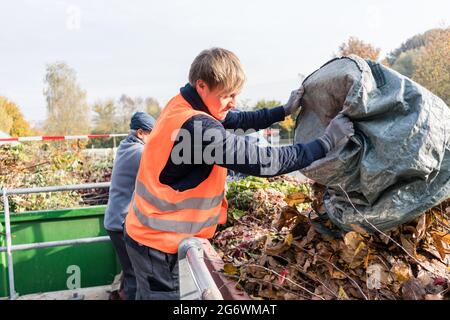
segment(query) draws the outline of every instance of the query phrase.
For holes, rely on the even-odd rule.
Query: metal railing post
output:
[[[10,299],[13,300],[15,299],[17,295],[15,289],[14,279],[13,260],[12,252],[11,247],[12,249],[11,232],[10,218],[9,205],[8,196],[5,188],[3,188],[3,192],[4,214],[5,220],[6,242],[6,248],[8,264],[8,277],[9,283]]]
[[[223,300],[222,295],[216,285],[204,261],[204,257],[202,243],[198,238],[188,238],[183,240],[180,244],[178,252],[179,266],[180,298],[183,300]]]

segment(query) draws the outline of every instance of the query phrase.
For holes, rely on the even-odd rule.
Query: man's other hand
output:
[[[354,129],[353,124],[350,119],[341,113],[339,113],[335,118],[331,120],[331,121],[325,130],[325,134],[321,137],[319,139],[325,147],[327,153],[338,145],[343,142],[344,139],[347,140],[354,135]]]
[[[300,102],[302,97],[304,93],[304,88],[302,85],[299,89],[292,91],[289,99],[287,103],[283,106],[285,113],[286,116],[293,114],[299,110],[300,106]]]

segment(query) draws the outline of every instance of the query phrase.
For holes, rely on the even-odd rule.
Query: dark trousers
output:
[[[122,231],[113,231],[107,230],[108,233],[119,260],[123,273],[123,280],[121,284],[121,289],[123,288],[125,295],[127,300],[135,300],[137,286],[136,281],[135,273],[133,269],[131,261],[126,250],[124,239],[124,235]]]
[[[136,300],[180,300],[179,285],[178,258],[177,254],[170,254],[143,245],[137,242],[127,235],[125,230],[124,235],[127,251],[135,271],[137,283],[137,287]]]

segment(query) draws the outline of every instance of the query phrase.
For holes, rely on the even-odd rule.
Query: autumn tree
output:
[[[93,122],[93,127],[91,131],[94,134],[124,133],[127,133],[121,131],[117,124],[117,108],[114,99],[107,99],[105,100],[98,100],[92,105],[92,109],[94,113]],[[118,137],[112,138],[90,139],[87,145],[87,148],[109,148],[113,147],[115,141],[116,147],[123,138]]]
[[[6,111],[6,109],[2,106],[0,106],[0,131],[5,132],[3,133],[9,134],[10,131],[12,127],[13,121]]]
[[[142,110],[138,110],[143,107],[139,105],[143,101],[142,98],[138,98],[134,99],[126,94],[122,94],[118,101],[117,110],[117,126],[120,132],[128,132],[130,120],[132,116],[135,112]]]
[[[391,52],[387,55],[386,59],[389,63],[388,65],[393,69],[406,76],[410,78],[414,77],[417,61],[416,61],[419,56],[421,49],[427,46],[443,33],[446,29],[436,28],[438,29],[432,29],[420,34],[415,35],[408,39],[397,48]]]
[[[295,129],[295,122],[294,118],[290,115],[284,118],[286,119],[280,122],[279,121],[279,125],[281,129],[280,135],[283,138],[291,139],[293,137],[293,133]]]
[[[420,34],[417,34],[409,38],[397,48],[388,54],[387,55],[387,59],[390,65],[394,65],[396,61],[401,55],[403,53],[407,52],[411,50],[416,50],[426,46],[428,42],[434,38],[436,34],[438,34],[446,29],[435,28],[437,29],[432,29]]]
[[[12,136],[27,136],[31,135],[32,131],[29,124],[25,119],[22,113],[17,105],[4,97],[0,97],[0,118],[3,118],[2,113],[8,115],[4,119],[0,120],[0,124],[2,121],[4,126],[2,130]],[[9,130],[6,130],[9,124],[10,121]]]
[[[156,119],[158,118],[161,112],[162,111],[159,103],[155,98],[149,97],[145,99],[145,111]]]
[[[447,28],[435,33],[429,39],[427,45],[421,48],[419,53],[415,62],[415,71],[412,79],[419,83],[444,100],[444,102],[450,107],[450,28]]]
[[[129,130],[129,123],[132,116],[135,112],[146,112],[152,116],[157,119],[162,111],[158,101],[152,97],[143,98],[141,97],[137,97],[133,98],[125,94],[122,94],[118,101],[116,109],[117,111],[117,125],[121,132],[125,132]]]
[[[47,117],[45,127],[48,134],[64,135],[73,134],[85,134],[89,132],[90,124],[90,108],[86,101],[86,92],[82,90],[77,82],[75,69],[70,68],[65,62],[59,62],[47,65],[46,72],[44,93],[47,103]]]
[[[282,105],[281,104],[281,102],[276,100],[270,100],[260,99],[262,100],[258,100],[253,109],[256,110],[266,108],[270,109],[274,107]]]
[[[98,101],[94,104],[92,108],[95,114],[94,119],[94,126],[93,133],[114,133],[119,132],[117,125],[116,114],[116,108],[114,101],[115,100],[109,99],[104,101]]]
[[[372,45],[361,40],[355,37],[350,37],[348,41],[341,44],[339,48],[338,54],[345,56],[352,54],[357,55],[364,59],[368,59],[378,61],[381,49],[377,48]]]
[[[407,77],[412,78],[415,72],[416,60],[419,54],[420,50],[418,49],[411,49],[400,54],[395,61],[395,63],[390,67],[393,69]]]

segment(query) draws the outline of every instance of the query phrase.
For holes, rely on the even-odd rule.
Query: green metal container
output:
[[[104,285],[110,284],[120,269],[111,243],[109,241],[95,243],[70,245],[48,248],[33,249],[13,252],[14,271],[16,292],[20,295],[34,293],[55,291]],[[11,214],[12,245],[105,236],[107,234],[103,226],[103,219],[106,206],[92,206],[94,207],[47,211],[39,211],[16,214]],[[0,252],[0,297],[9,296],[9,284],[8,279],[7,256],[6,252]],[[4,234],[4,215],[0,213],[0,246],[6,246],[6,238]]]

